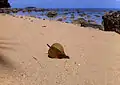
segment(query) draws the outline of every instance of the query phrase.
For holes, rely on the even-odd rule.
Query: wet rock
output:
[[[65,15],[70,14],[67,12],[62,13]]]
[[[52,18],[57,16],[57,12],[55,11],[50,11],[47,13],[47,17]]]
[[[87,18],[91,18],[91,16],[89,15],[87,15]]]
[[[79,15],[80,11],[81,13],[80,9],[76,9],[76,11]]]
[[[85,13],[80,13],[82,14],[78,14],[82,17],[84,17],[88,15]]]
[[[100,17],[100,15],[99,15],[95,15],[93,16]]]
[[[73,13],[71,15],[71,19],[74,19],[75,17]]]
[[[110,12],[106,12],[104,15],[103,17],[102,15],[103,22],[102,23],[104,26],[104,30],[107,31],[114,31],[120,33],[120,11],[115,12],[111,11]]]

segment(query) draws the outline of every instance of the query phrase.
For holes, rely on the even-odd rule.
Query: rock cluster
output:
[[[104,28],[104,30],[107,31],[114,31],[118,33],[120,33],[120,11],[115,11],[117,12],[109,11],[111,12],[107,12],[103,15],[105,16],[102,16],[103,22],[102,21]]]
[[[83,18],[78,18],[77,20],[73,20],[72,23],[75,24],[80,24],[82,28],[83,27],[91,27],[97,29],[103,30],[103,26],[98,24],[92,20],[88,20],[88,21]]]

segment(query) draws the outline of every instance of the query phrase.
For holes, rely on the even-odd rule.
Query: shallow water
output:
[[[49,9],[51,10],[55,10],[58,14],[55,18],[51,18],[54,20],[58,20],[56,19],[62,18],[64,23],[65,22],[71,23],[73,19],[74,20],[79,18],[83,18],[87,20],[92,20],[96,22],[97,24],[101,24],[102,20],[102,17],[106,11],[110,11],[111,10],[116,11],[120,9],[66,9],[68,10],[64,9]],[[23,15],[34,16],[41,19],[51,19],[46,16],[47,11],[41,12],[35,12],[33,11],[29,13],[27,12],[22,13],[24,12],[18,12],[17,15]],[[80,14],[84,14],[83,13],[87,14],[84,16],[80,16]],[[74,18],[71,18],[71,14],[75,15],[74,16]]]

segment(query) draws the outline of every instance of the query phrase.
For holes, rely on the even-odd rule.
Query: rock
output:
[[[64,14],[62,17],[63,20],[66,20],[67,18]]]
[[[99,15],[95,15],[93,16],[100,17],[100,15]]]
[[[83,27],[91,27],[96,29],[103,30],[103,29],[102,25],[95,24],[91,23],[84,23],[80,25]]]
[[[42,27],[48,27],[44,25],[43,25]]]
[[[5,13],[9,14],[11,11],[11,9],[7,8],[0,8],[0,13]]]
[[[16,12],[20,11],[20,9],[14,8],[12,9],[11,10],[12,13],[18,13]]]
[[[87,18],[91,18],[91,16],[89,15],[87,15]]]
[[[0,8],[7,8],[11,7],[9,3],[8,4],[8,0],[0,0]]]
[[[65,15],[66,15],[70,14],[67,12],[62,13]]]
[[[102,23],[104,26],[104,30],[107,31],[114,31],[118,33],[120,33],[120,11],[115,11],[117,12],[109,11],[111,12],[107,12],[103,15],[105,16],[102,16],[103,22]]]
[[[22,11],[23,13],[28,11],[26,10],[28,9],[23,9]]]
[[[97,29],[97,28],[101,30],[103,30],[103,29],[102,25],[98,25],[95,21],[91,20],[88,21],[83,18],[78,18],[77,20],[73,20],[72,23],[75,24],[80,24],[82,28],[83,27],[91,27]]]
[[[64,19],[61,18],[57,19],[57,21],[64,21],[62,20]]]
[[[98,24],[93,20],[88,20],[89,23],[94,24]]]
[[[77,20],[73,20],[72,23],[74,24],[78,24],[87,23],[87,21],[83,18],[78,18]]]
[[[88,16],[87,15],[87,14],[83,12],[84,13],[78,14],[82,17]]]
[[[54,11],[50,11],[47,13],[47,17],[52,18],[57,16],[57,12]]]
[[[71,15],[71,19],[74,19],[75,17],[73,12]]]

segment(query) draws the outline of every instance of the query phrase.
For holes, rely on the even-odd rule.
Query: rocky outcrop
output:
[[[92,20],[88,20],[88,21],[83,18],[78,18],[77,20],[73,20],[72,23],[75,24],[80,25],[82,27],[91,27],[97,29],[103,30],[103,26],[98,24],[94,21]]]
[[[9,3],[8,4],[8,0],[0,0],[0,8],[7,8],[11,7]]]
[[[103,17],[102,16],[103,22],[102,21],[104,28],[105,31],[114,31],[120,33],[120,11],[114,12],[110,12],[112,11],[105,13]]]

